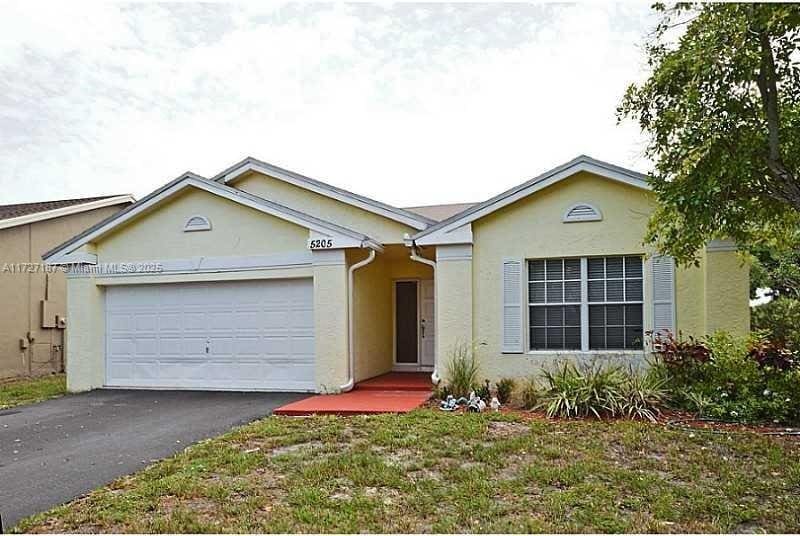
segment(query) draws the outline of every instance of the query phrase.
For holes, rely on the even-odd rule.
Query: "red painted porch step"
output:
[[[319,414],[349,415],[391,413],[406,413],[424,404],[433,395],[429,375],[412,373],[391,373],[357,384],[355,389],[349,392],[335,395],[318,395],[285,405],[274,410],[275,415],[297,416]]]
[[[431,391],[433,387],[431,381],[429,373],[416,373],[395,372],[386,374],[360,382],[356,385],[355,389],[360,390],[387,390],[410,391]]]

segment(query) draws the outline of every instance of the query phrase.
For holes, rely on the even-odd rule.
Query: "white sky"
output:
[[[188,169],[209,177],[248,155],[398,206],[482,200],[582,153],[646,172],[642,137],[635,124],[616,125],[615,110],[627,85],[646,75],[641,42],[655,22],[647,4],[424,5],[176,4],[0,3],[0,204],[128,192],[140,197]]]

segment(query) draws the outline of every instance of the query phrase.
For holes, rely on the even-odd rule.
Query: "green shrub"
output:
[[[478,386],[474,389],[476,396],[488,402],[491,398],[491,393],[490,382],[487,378],[483,384]]]
[[[540,393],[536,377],[531,377],[524,380],[523,381],[520,391],[520,401],[523,408],[528,410],[536,408],[539,403]]]
[[[555,371],[543,370],[545,386],[540,405],[549,417],[562,417],[566,418],[594,416],[598,418],[616,415],[622,402],[624,376],[621,367],[605,367],[593,362],[578,367],[568,361],[557,366]]]
[[[745,422],[771,421],[792,424],[800,423],[800,375],[798,354],[784,347],[752,337],[736,337],[720,331],[703,342],[709,350],[709,359],[702,361],[661,359],[659,367],[667,376],[667,381],[677,407],[695,412],[707,417]]]
[[[669,399],[668,380],[659,368],[650,366],[644,373],[637,373],[630,370],[622,384],[622,394],[620,408],[620,414],[628,418],[655,422],[657,416],[660,412],[660,408],[665,406]]]
[[[767,303],[756,306],[751,309],[751,321],[753,330],[761,332],[765,338],[789,346],[796,351],[800,351],[800,299],[781,296]]]
[[[510,402],[515,386],[515,380],[512,378],[503,378],[496,382],[495,386],[498,400],[502,404],[506,404]]]
[[[479,367],[476,352],[476,345],[472,344],[460,343],[452,348],[446,366],[446,370],[449,390],[456,398],[461,397],[468,397],[471,391],[476,388],[479,371]]]
[[[585,363],[578,366],[568,362],[559,365],[554,372],[543,370],[545,386],[538,406],[544,409],[548,417],[572,418],[577,417],[594,417],[599,418],[619,416],[634,419],[655,421],[661,407],[665,405],[668,399],[667,381],[660,369],[652,368],[643,373],[613,365],[604,366],[596,362]]]

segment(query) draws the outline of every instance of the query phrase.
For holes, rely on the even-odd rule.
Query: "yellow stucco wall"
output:
[[[495,379],[504,376],[527,376],[558,360],[589,357],[578,352],[503,354],[501,350],[501,271],[503,259],[509,257],[518,259],[636,254],[646,256],[650,253],[642,244],[649,215],[654,208],[652,195],[638,188],[596,176],[585,171],[473,222],[472,227],[474,244],[471,279],[466,274],[469,264],[441,263],[437,269],[440,331],[439,359],[442,366],[453,341],[462,341],[470,330],[460,325],[457,310],[467,307],[469,290],[465,281],[471,280],[472,306],[471,338],[480,346],[482,376]],[[730,260],[738,257],[732,252],[718,252],[710,264],[706,258],[700,268],[678,268],[676,275],[676,327],[685,334],[701,335],[722,327],[740,332],[747,329],[744,319],[748,318],[746,269]],[[578,202],[588,202],[601,210],[603,221],[572,223],[562,223],[562,215],[567,208]],[[645,263],[644,280],[644,313],[645,331],[652,325],[651,295],[652,285],[649,263]],[[622,359],[627,363],[641,364],[644,357],[640,351],[623,355],[609,352],[604,355],[590,354],[596,358],[617,360]]]
[[[84,278],[69,278],[67,284],[67,303],[70,328],[67,332],[67,353],[66,358],[67,388],[71,393],[89,390],[104,386],[105,379],[105,288],[97,285],[91,276]]]
[[[96,246],[99,262],[150,261],[164,259],[178,259],[202,256],[236,256],[291,252],[305,249],[309,231],[305,228],[196,188],[191,187],[97,242]],[[211,221],[212,231],[183,232],[186,221],[193,215],[203,215]]]
[[[347,381],[348,349],[347,296],[347,267],[344,251],[332,251],[330,252],[315,252],[314,279],[314,305],[316,368],[316,378],[319,393],[336,393]]]
[[[714,251],[709,248],[706,252],[704,260],[705,264],[705,333],[712,333],[719,330],[742,334],[750,331],[749,286],[749,265],[743,258],[734,251]]]
[[[371,237],[384,244],[402,244],[404,233],[413,234],[418,231],[410,227],[365,210],[344,203],[257,172],[250,172],[232,182],[232,186],[247,192],[297,210],[343,226]]]

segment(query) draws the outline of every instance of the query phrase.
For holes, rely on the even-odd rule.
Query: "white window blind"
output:
[[[674,259],[669,256],[654,256],[652,260],[653,300],[653,332],[656,334],[668,332],[675,333],[675,306],[674,302],[675,284],[675,266]]]

